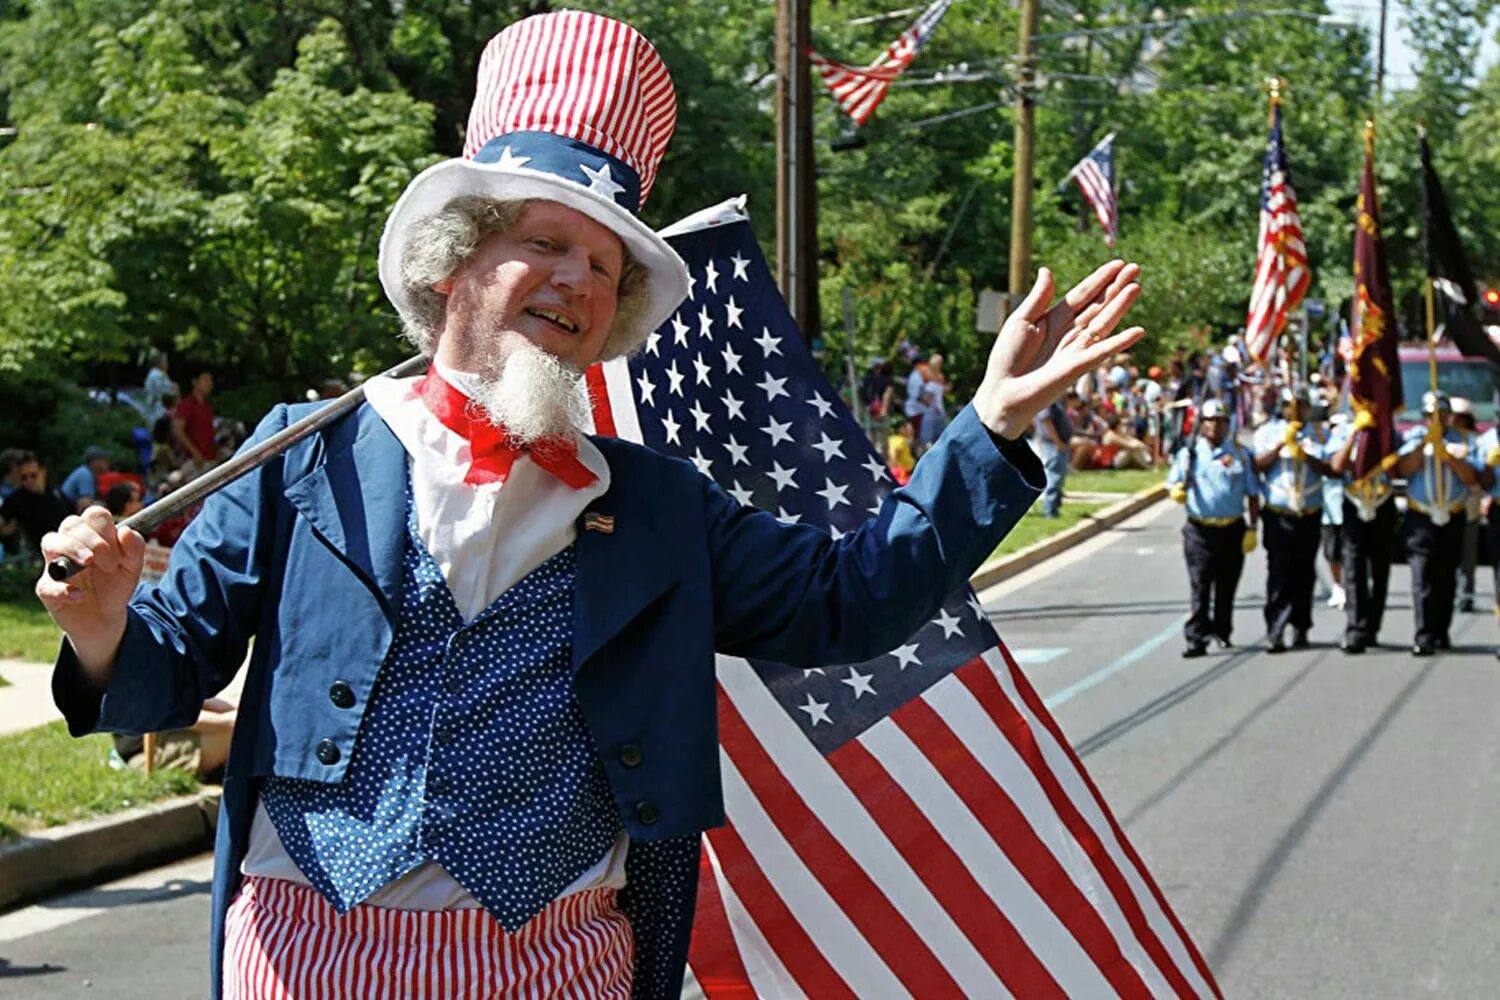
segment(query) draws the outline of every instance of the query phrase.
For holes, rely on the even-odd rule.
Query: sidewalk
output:
[[[0,687],[0,735],[32,728],[63,718],[53,703],[50,687],[51,665],[6,659],[0,661],[0,676],[10,683],[8,687]]]

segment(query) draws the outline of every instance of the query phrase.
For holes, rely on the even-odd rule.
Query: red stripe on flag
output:
[[[855,1000],[855,996],[811,939],[804,928],[787,907],[750,853],[731,822],[706,834],[720,861],[724,874],[747,913],[776,952],[783,966],[806,995],[817,998],[849,998]],[[721,704],[727,699],[720,693]]]
[[[1019,935],[1014,926],[970,874],[959,857],[945,842],[945,837],[923,815],[918,807],[857,738],[827,757],[846,784],[851,787],[883,831],[1013,995],[1020,997],[1064,997],[1065,993]],[[897,715],[922,702],[919,697],[898,711]]]
[[[788,844],[905,987],[915,995],[963,996],[963,992],[930,950],[922,938],[789,783],[739,713],[720,684],[719,713],[721,745],[780,831],[796,831],[786,839]]]
[[[695,977],[708,1000],[754,1000],[755,993],[735,942],[708,850],[700,850],[700,864],[697,899],[689,951],[689,963]]]
[[[1035,742],[1027,739],[1022,745],[1012,744],[1036,774],[1054,807],[1085,852],[1092,858],[1143,946],[1180,996],[1197,996],[1147,921],[1133,892],[1094,832],[1045,763]],[[1055,721],[1003,645],[999,648],[1014,684],[1023,701],[1065,753],[1092,796],[1118,842],[1188,952],[1204,982],[1212,988],[1216,997],[1222,997],[1211,973],[1095,785]],[[1007,734],[1010,727],[1000,722],[1005,716],[1018,713],[984,662],[963,667],[957,675]]]
[[[586,369],[586,378],[591,401],[596,433],[603,436],[616,437],[617,433],[602,364],[597,363]]]
[[[1098,969],[1122,997],[1150,997],[1150,991],[1120,949],[1119,944],[1099,914],[1033,828],[1001,784],[970,752],[929,704],[918,697],[891,716],[935,766],[1023,876],[1093,960]],[[1013,745],[1030,734],[1028,725],[1017,713],[1007,719],[994,721],[1020,727],[1017,732],[1005,732],[1006,739]],[[980,659],[963,668],[988,673],[988,666]],[[1034,772],[1037,762],[1026,761]]]

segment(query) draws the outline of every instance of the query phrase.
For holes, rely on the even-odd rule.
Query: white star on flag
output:
[[[700,432],[707,431],[709,427],[710,415],[707,411],[702,409],[700,402],[695,398],[689,410],[690,415],[693,417],[695,425],[695,431]]]
[[[835,456],[843,458],[842,441],[830,438],[826,432],[820,431],[820,441],[810,446],[822,453],[825,462],[831,462]]]
[[[521,168],[532,159],[528,156],[519,156],[514,154],[511,147],[507,145],[502,151],[500,159],[496,165],[498,169],[507,171]]]
[[[769,358],[773,353],[779,355],[782,353],[780,348],[781,338],[772,336],[768,327],[765,327],[761,337],[754,341],[760,346],[764,353],[764,357]]]
[[[674,333],[674,341],[681,346],[686,346],[689,328],[679,315],[674,315],[671,320]]]
[[[774,447],[777,443],[786,442],[790,443],[794,440],[789,432],[791,425],[790,421],[781,422],[770,416],[767,425],[761,429],[770,437],[770,445]]]
[[[943,629],[944,638],[949,638],[955,634],[962,636],[963,634],[959,618],[949,613],[946,608],[941,610],[934,623]]]
[[[779,396],[789,396],[785,388],[787,378],[773,378],[768,371],[763,380],[756,385],[767,395],[767,404],[773,401]]]
[[[700,311],[698,315],[700,336],[706,338],[712,339],[712,319],[707,308],[706,304]]]
[[[802,519],[800,515],[787,512],[784,508],[778,505],[777,514],[778,520],[786,524],[796,524]]]
[[[693,362],[696,373],[696,384],[711,385],[710,371],[710,367],[703,359],[701,354],[695,356]]]
[[[654,395],[655,385],[651,382],[648,371],[643,370],[636,380],[636,382],[641,392],[641,398],[649,405],[654,405]]]
[[[727,318],[726,325],[730,328],[743,328],[740,318],[744,310],[737,305],[732,295],[726,303],[726,308]]]
[[[872,478],[878,482],[883,479],[888,479],[890,478],[887,468],[873,454],[869,454],[862,463],[862,467],[871,473]]]
[[[860,674],[855,667],[851,665],[849,678],[841,679],[841,683],[848,685],[853,690],[856,701],[864,694],[877,694],[870,682],[873,674]]]
[[[912,665],[921,666],[921,661],[916,654],[918,647],[918,643],[909,643],[898,647],[890,652],[897,658],[899,668],[904,670],[908,666]]]
[[[716,283],[718,277],[718,273],[711,258],[707,263],[705,270],[705,283],[707,292],[713,292],[717,291]]]
[[[661,339],[661,334],[657,331],[652,331],[648,335],[645,349],[646,353],[659,356],[658,346]]]
[[[708,478],[712,478],[711,470],[712,462],[706,457],[702,455],[701,448],[697,448],[694,453],[691,460],[701,474]]]
[[[684,375],[678,369],[675,358],[672,363],[666,371],[670,382],[669,389],[669,393],[681,396],[683,395],[682,386]]]
[[[808,692],[806,704],[799,706],[800,710],[807,712],[811,721],[811,725],[815,726],[822,723],[833,724],[827,713],[829,703],[816,701]]]
[[[840,505],[850,505],[845,496],[848,486],[834,484],[832,480],[825,477],[825,488],[814,492],[824,498],[831,511]]]
[[[806,401],[818,411],[820,418],[826,419],[832,414],[833,410],[832,404],[823,398],[821,394],[816,392]]]
[[[753,496],[751,491],[741,486],[738,480],[733,480],[731,486],[725,489],[741,506],[749,506],[753,505]]]
[[[743,374],[740,364],[743,356],[734,351],[732,345],[726,343],[725,347],[721,353],[725,364],[726,374],[734,373],[737,374]]]
[[[730,391],[726,390],[724,395],[721,399],[725,406],[730,420],[738,419],[742,420],[746,419],[743,412],[744,403],[740,400]]]
[[[732,465],[744,464],[749,465],[749,460],[747,456],[748,446],[739,443],[731,433],[726,440],[725,447],[730,455]]]
[[[739,280],[748,281],[748,266],[750,261],[736,253],[730,259],[733,266],[733,278]]]
[[[785,489],[794,489],[798,488],[794,478],[795,469],[787,469],[782,467],[779,462],[773,462],[772,469],[768,474],[773,481],[778,492]]]
[[[680,433],[680,425],[675,419],[671,411],[667,410],[664,414],[663,419],[663,424],[668,442],[680,444],[679,431]]]

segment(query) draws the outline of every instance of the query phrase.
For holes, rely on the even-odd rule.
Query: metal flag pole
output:
[[[358,407],[364,398],[364,387],[360,386],[347,392],[330,403],[194,479],[180,488],[120,522],[120,526],[127,527],[146,536],[167,520],[182,513],[207,497],[288,450],[291,446],[334,422]],[[66,557],[59,557],[48,564],[47,573],[53,580],[64,581],[87,568]],[[427,367],[429,360],[425,355],[417,355],[381,373],[389,378],[400,378],[416,374]]]

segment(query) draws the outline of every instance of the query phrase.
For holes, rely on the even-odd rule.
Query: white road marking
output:
[[[1069,651],[1067,647],[1043,647],[1037,648],[1011,649],[1011,655],[1018,665],[1035,665],[1047,663],[1064,655]]]

